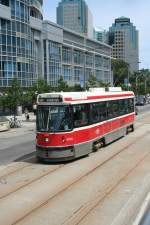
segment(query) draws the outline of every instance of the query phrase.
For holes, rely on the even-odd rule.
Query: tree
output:
[[[22,105],[24,100],[23,91],[21,87],[20,84],[17,80],[18,79],[13,79],[12,82],[11,87],[9,87],[7,91],[3,97],[3,106],[8,107],[10,109],[14,116],[16,115],[16,112],[17,106]]]
[[[100,87],[105,87],[103,88],[108,87],[110,86],[110,83],[106,83],[100,80],[101,81],[98,81],[99,88]]]
[[[4,110],[4,96],[2,95],[0,95],[0,111],[3,110]]]
[[[0,96],[0,106],[4,105],[3,104],[3,96]]]
[[[72,88],[71,86],[71,90],[76,92],[77,90],[79,92],[84,90],[84,88],[82,88],[79,84],[75,84]]]
[[[128,63],[125,62],[125,61],[117,59],[113,60],[112,61],[112,67],[114,79],[114,86],[122,86],[124,84],[124,80],[127,79],[128,79],[128,75],[129,71],[128,72],[129,67]]]
[[[130,80],[131,82],[132,89],[135,93],[137,95],[145,95],[146,93],[150,93],[150,71],[147,69],[142,69],[133,73]]]
[[[37,94],[45,93],[50,92],[51,92],[52,89],[51,86],[47,85],[47,83],[42,79],[40,79],[36,81],[30,89],[28,93],[27,92],[28,98],[29,100],[33,102],[36,102]]]
[[[97,76],[92,76],[94,75],[90,76],[89,80],[88,78],[87,87],[91,88],[90,87],[92,88],[93,87],[98,87],[99,86],[98,81],[96,77]]]
[[[55,89],[59,92],[60,91],[68,91],[69,89],[67,82],[65,82],[62,76],[61,76],[59,80],[58,81],[58,87]]]

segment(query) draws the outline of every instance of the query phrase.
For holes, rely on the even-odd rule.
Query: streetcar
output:
[[[96,151],[104,145],[106,145],[124,136],[131,131],[134,131],[135,112],[134,93],[130,91],[122,91],[121,88],[115,88],[113,87],[106,90],[103,88],[92,88],[88,91],[80,92],[71,92],[49,93],[39,94],[37,98],[36,139],[36,150],[37,158],[41,161],[52,161],[56,162],[61,161],[72,160],[91,153],[91,152]]]

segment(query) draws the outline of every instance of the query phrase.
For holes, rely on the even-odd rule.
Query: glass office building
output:
[[[108,43],[108,32],[102,28],[94,28],[94,32],[93,30],[94,35],[94,39],[101,42]]]
[[[38,64],[40,61],[36,53],[36,43],[34,37],[34,29],[32,29],[30,22],[31,17],[35,18],[39,20],[42,20],[41,8],[43,3],[42,0],[0,0],[0,87],[5,87],[10,86],[13,78],[17,78],[20,82],[22,86],[27,87],[32,85],[34,81],[36,81],[38,77]]]

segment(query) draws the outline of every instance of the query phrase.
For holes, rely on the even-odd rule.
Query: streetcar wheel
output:
[[[126,135],[130,134],[129,133],[129,127],[127,127],[126,130]]]
[[[102,139],[94,143],[93,144],[93,152],[96,152],[97,151],[104,146],[104,140]]]
[[[130,125],[132,126],[129,128],[131,128],[131,132],[134,132],[134,128],[135,130],[134,125]]]

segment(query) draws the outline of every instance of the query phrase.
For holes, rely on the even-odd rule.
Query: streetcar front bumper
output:
[[[73,146],[61,147],[48,147],[36,146],[36,155],[39,160],[47,162],[55,162],[66,161],[73,160],[75,157],[74,151],[74,147]]]

